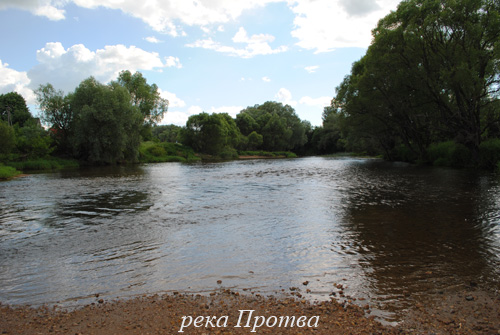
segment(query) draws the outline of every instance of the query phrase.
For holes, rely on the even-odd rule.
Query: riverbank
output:
[[[128,300],[121,300],[108,302],[97,296],[94,303],[72,311],[64,311],[56,309],[0,306],[0,333],[5,334],[177,334],[181,330],[186,334],[251,334],[253,329],[258,334],[363,334],[500,334],[500,300],[478,292],[473,292],[466,296],[457,295],[449,296],[431,306],[416,306],[405,321],[395,327],[383,325],[370,316],[369,306],[360,306],[341,303],[334,300],[314,303],[291,296],[279,298],[262,296],[254,293],[246,294],[222,289],[207,296],[175,293],[167,295],[145,296]]]

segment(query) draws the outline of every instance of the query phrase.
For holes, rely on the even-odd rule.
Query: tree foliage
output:
[[[383,18],[373,32],[374,39],[365,56],[353,65],[351,72],[338,88],[332,107],[340,111],[345,118],[344,129],[348,146],[376,146],[390,158],[397,158],[397,148],[403,146],[417,159],[426,160],[430,143],[451,140],[470,149],[472,160],[478,161],[480,144],[483,139],[498,132],[498,104],[500,80],[500,3],[494,0],[406,0],[401,3],[396,11]]]
[[[122,161],[136,161],[142,133],[146,130],[151,130],[151,126],[161,118],[167,110],[168,102],[160,97],[157,86],[148,84],[139,72],[133,75],[127,71],[123,71],[118,80],[106,85],[100,83],[92,77],[82,81],[75,91],[66,95],[61,91],[56,91],[51,84],[41,85],[36,92],[37,98],[43,121],[49,126],[59,148],[75,157],[92,164],[111,164]]]
[[[16,92],[9,92],[9,93],[0,95],[0,114],[1,120],[5,121],[10,125],[18,125],[19,127],[23,127],[25,123],[32,118],[32,116],[26,104],[25,99],[21,95]]]
[[[252,142],[248,137],[247,141],[252,146],[247,149],[261,149],[269,151],[282,151],[298,149],[304,145],[307,141],[306,131],[307,127],[296,114],[292,107],[281,103],[268,101],[261,105],[256,105],[242,110],[236,117],[236,123],[244,136],[248,136],[253,132],[257,133],[252,136]],[[253,147],[261,141],[255,141],[257,135],[262,135],[262,143],[259,148]]]
[[[83,81],[77,88],[72,96],[71,107],[75,116],[74,123],[74,132],[72,140],[73,148],[77,157],[86,161],[97,164],[108,164],[123,160],[136,161],[140,142],[140,127],[142,123],[142,116],[137,107],[130,104],[130,95],[126,89],[118,85],[113,84],[108,86],[101,84],[92,77]]]
[[[156,84],[148,84],[146,79],[139,71],[133,74],[127,70],[121,72],[116,82],[115,83],[127,89],[130,94],[130,102],[139,109],[143,117],[145,125],[155,125],[163,118],[168,109],[168,100],[161,97],[159,90]]]
[[[216,114],[201,113],[196,115],[191,116],[186,123],[186,127],[183,129],[182,138],[184,144],[192,147],[195,151],[208,154],[215,155],[219,154],[228,148],[234,148],[238,143],[240,132],[234,120],[226,113]]]

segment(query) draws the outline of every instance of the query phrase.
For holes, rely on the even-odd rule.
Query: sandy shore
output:
[[[0,306],[0,334],[7,334],[500,334],[500,298],[478,292],[466,292],[450,296],[444,296],[432,306],[416,306],[404,322],[394,327],[382,325],[369,316],[369,306],[346,305],[335,301],[312,303],[292,296],[278,298],[261,296],[257,294],[243,294],[223,289],[206,296],[177,293],[159,296],[146,296],[138,298],[108,302],[96,296],[96,302],[72,311],[64,311],[56,309]]]

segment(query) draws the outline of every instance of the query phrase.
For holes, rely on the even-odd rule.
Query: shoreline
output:
[[[364,306],[342,303],[334,299],[329,301],[313,302],[287,294],[279,297],[262,295],[258,293],[241,293],[224,288],[206,295],[174,292],[170,294],[156,295],[145,295],[128,299],[121,299],[106,301],[97,295],[93,303],[70,310],[53,307],[7,306],[0,303],[0,333],[6,334],[178,334],[181,329],[183,334],[370,334],[500,334],[500,297],[497,292],[494,296],[483,291],[469,290],[450,295],[443,295],[442,299],[427,306],[417,304],[399,324],[392,326],[383,324],[370,315],[369,305]],[[243,316],[241,311],[248,311]],[[301,316],[303,323],[299,322]]]

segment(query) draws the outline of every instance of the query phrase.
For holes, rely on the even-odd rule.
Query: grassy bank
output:
[[[140,143],[139,152],[139,162],[144,163],[174,162],[194,162],[200,160],[200,158],[196,156],[194,152],[191,148],[175,143],[159,142],[148,141]]]
[[[64,169],[69,168],[76,168],[80,166],[78,161],[73,159],[66,159],[54,157],[48,157],[46,158],[41,158],[29,160],[19,161],[10,161],[6,163],[8,165],[16,169],[24,172],[31,171],[47,171]]]
[[[20,174],[21,174],[21,172],[10,166],[6,166],[0,163],[0,180],[6,180],[14,177]]]

